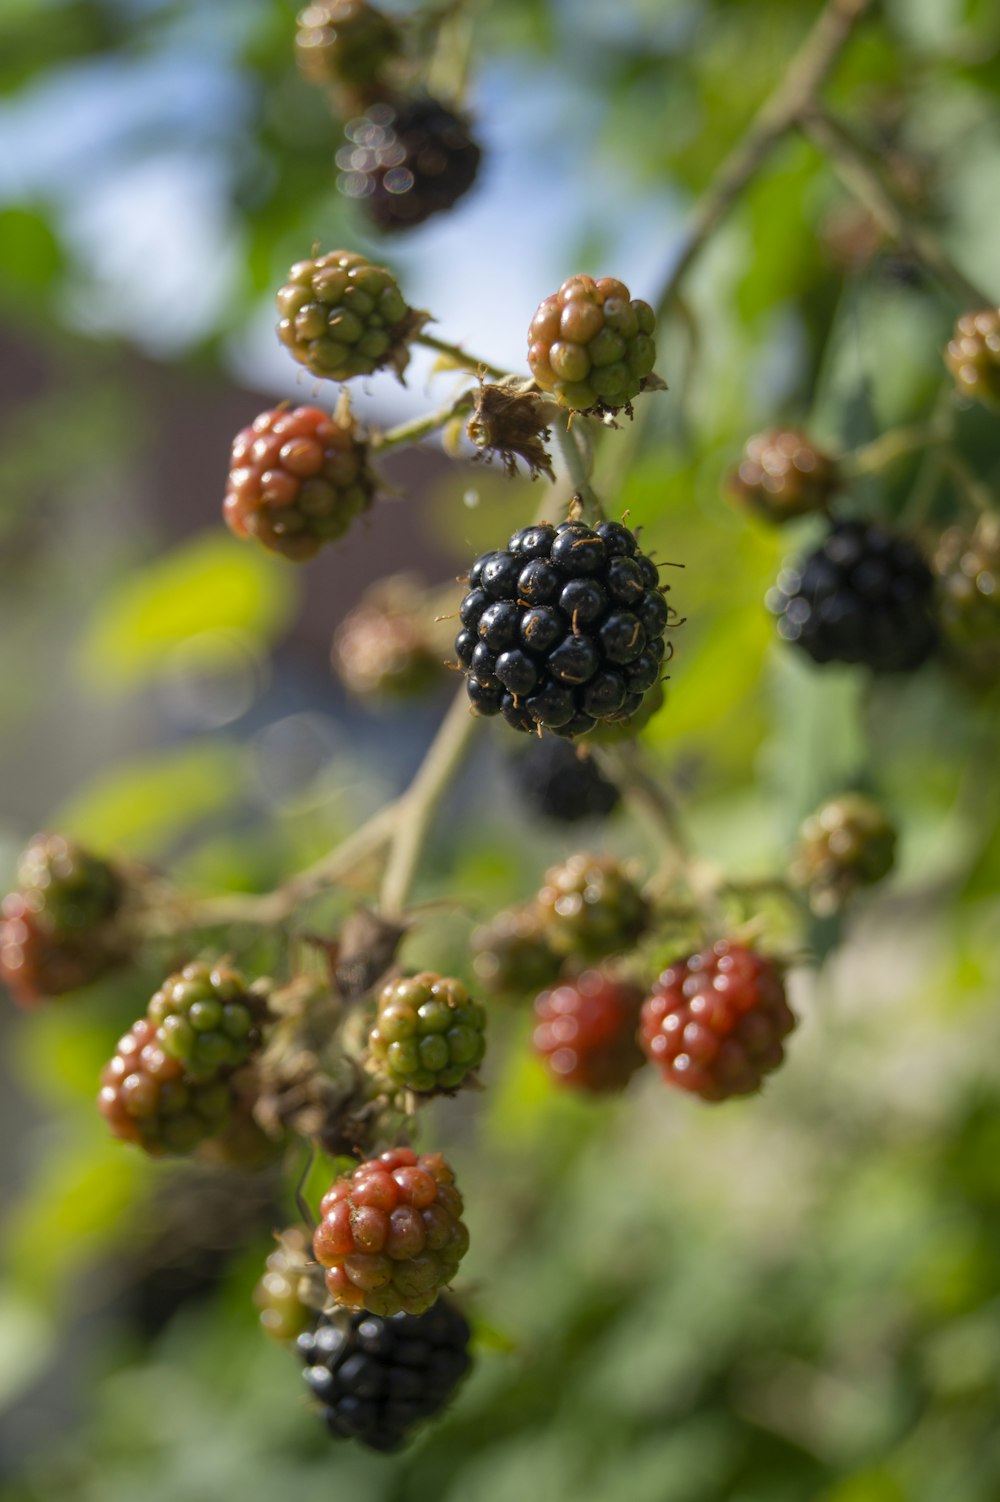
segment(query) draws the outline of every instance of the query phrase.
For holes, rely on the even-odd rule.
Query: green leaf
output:
[[[195,644],[202,666],[225,665],[232,660],[233,636],[256,648],[274,640],[286,627],[294,612],[297,592],[288,565],[214,531],[198,537],[129,576],[100,603],[81,644],[81,669],[93,689],[114,692],[147,680],[170,665],[176,648]]]

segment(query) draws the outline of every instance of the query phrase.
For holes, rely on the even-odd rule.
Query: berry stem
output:
[[[574,493],[579,496],[584,508],[584,518],[591,526],[605,517],[604,509],[590,483],[591,467],[574,430],[575,424],[572,416],[560,417],[553,425],[559,447]]]
[[[477,724],[463,688],[456,696],[410,786],[395,806],[394,827],[380,897],[380,908],[384,916],[397,916],[403,913],[426,839],[435,814],[452,780]]]
[[[478,357],[469,354],[459,346],[440,339],[422,330],[412,341],[445,356],[459,368],[482,373],[498,380],[506,378],[510,373]]]
[[[869,475],[879,474],[901,458],[948,442],[948,435],[940,424],[933,421],[927,424],[897,427],[882,434],[874,440],[855,450],[842,454],[837,461],[843,477],[848,481]]]
[[[885,181],[872,154],[847,126],[814,104],[801,118],[802,130],[824,154],[843,183],[893,239],[910,250],[964,308],[996,307],[995,300],[978,287],[953,262],[937,236],[917,219]]]
[[[794,55],[784,75],[732,152],[721,164],[701,198],[697,202],[656,305],[658,319],[670,308],[692,264],[763,166],[773,147],[817,99],[856,26],[871,7],[872,0],[829,0],[798,52]]]
[[[943,460],[945,465],[951,472],[963,494],[981,516],[998,515],[991,492],[954,449],[949,447],[943,450]]]
[[[423,438],[443,427],[453,418],[471,409],[473,404],[473,392],[466,390],[450,404],[390,429],[372,434],[369,441],[372,453],[380,453],[419,442]]]

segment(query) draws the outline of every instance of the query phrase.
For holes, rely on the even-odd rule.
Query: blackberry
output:
[[[67,936],[96,928],[114,918],[120,908],[124,894],[124,883],[120,874],[114,867],[77,843],[59,835],[38,835],[31,840],[20,857],[17,872],[17,887],[41,929],[55,936]]]
[[[793,884],[805,891],[812,909],[820,917],[838,912],[855,890],[881,881],[893,868],[897,838],[896,831],[882,808],[870,798],[858,793],[847,793],[824,804],[803,823],[789,873]]]
[[[470,588],[459,607],[462,626],[455,647],[474,712],[488,716],[501,714],[511,727],[530,734],[542,727],[568,739],[584,734],[600,723],[624,721],[634,715],[658,681],[665,652],[664,633],[672,614],[654,562],[639,551],[635,535],[623,524],[605,520],[592,529],[576,519],[553,526],[543,523],[514,532],[505,549],[480,556],[469,571]]]
[[[963,314],[957,321],[952,338],[945,349],[945,361],[961,393],[994,408],[1000,407],[1000,309],[985,309]]]
[[[156,1027],[156,1045],[182,1065],[188,1082],[211,1080],[246,1063],[260,1043],[261,998],[250,994],[244,977],[226,965],[195,962],[165,980],[148,1005],[147,1017]]]
[[[233,442],[223,516],[230,529],[241,538],[254,537],[265,547],[297,562],[311,559],[326,542],[337,540],[347,532],[353,521],[371,505],[376,485],[367,465],[367,445],[356,439],[354,425],[312,406],[289,409],[281,407],[261,413]]]
[[[472,935],[473,967],[480,984],[492,994],[509,997],[528,997],[553,981],[558,973],[561,962],[550,947],[542,917],[533,905],[503,911],[488,924],[476,930]]]
[[[317,1323],[317,1312],[310,1301],[311,1281],[308,1271],[309,1259],[309,1245],[306,1233],[299,1227],[291,1227],[278,1237],[278,1245],[266,1259],[266,1269],[254,1291],[254,1303],[258,1309],[261,1328],[272,1338],[285,1342],[292,1342]]]
[[[469,1324],[451,1301],[444,1297],[423,1314],[398,1313],[387,1318],[368,1313],[322,1315],[315,1329],[298,1337],[298,1351],[305,1365],[304,1376],[309,1389],[322,1406],[329,1431],[335,1439],[353,1439],[375,1451],[392,1451],[404,1444],[415,1426],[441,1412],[472,1364],[468,1349],[471,1336]]]
[[[127,953],[114,930],[108,926],[63,937],[52,934],[33,910],[30,897],[18,892],[6,895],[0,908],[0,978],[17,1004],[27,1011],[45,999],[65,995],[90,984],[127,959]]]
[[[359,201],[370,220],[382,232],[407,230],[448,209],[472,187],[480,165],[481,149],[469,133],[467,122],[434,98],[420,98],[399,102],[379,102],[345,125],[346,144],[337,152],[338,186],[342,194]]]
[[[343,381],[391,366],[401,375],[408,360],[408,343],[426,319],[408,307],[391,273],[355,252],[333,251],[292,265],[287,283],[277,293],[279,338],[296,360],[320,378]]]
[[[948,529],[941,538],[934,557],[934,568],[937,579],[938,617],[944,640],[960,666],[976,681],[986,684],[993,682],[1000,676],[1000,525],[992,518],[983,517],[971,533],[957,527]]]
[[[203,1141],[222,1132],[230,1117],[233,1099],[229,1080],[217,1077],[202,1081],[193,1081],[180,1060],[168,1054],[158,1042],[156,1023],[143,1017],[120,1040],[115,1054],[102,1073],[98,1107],[116,1137],[136,1144],[151,1156],[189,1153]]]
[[[577,852],[561,865],[549,869],[535,901],[550,948],[560,956],[587,959],[600,959],[629,948],[647,927],[648,905],[639,889],[617,859]]]
[[[784,569],[766,602],[778,619],[778,634],[797,645],[818,663],[833,661],[863,664],[878,672],[909,672],[921,666],[936,648],[937,634],[932,616],[933,576],[917,545],[874,524],[852,520],[835,523],[820,547],[804,559]]]
[[[530,812],[558,823],[573,823],[589,818],[604,818],[619,806],[620,790],[601,773],[593,758],[581,756],[565,740],[533,737],[522,752],[511,756],[509,764],[519,792]]]
[[[536,1025],[533,1036],[534,1049],[556,1081],[593,1093],[620,1091],[645,1060],[635,1036],[643,994],[638,989],[602,971],[593,969],[540,994],[535,1002]]]
[[[296,58],[302,75],[313,84],[332,87],[347,100],[364,99],[377,89],[384,69],[401,51],[401,39],[397,28],[389,18],[365,0],[317,0],[306,7],[298,16],[295,44]]]
[[[796,430],[773,430],[753,436],[746,444],[741,462],[729,479],[730,492],[744,505],[767,520],[778,524],[811,512],[824,510],[841,482],[836,461],[813,443],[806,435]]]
[[[377,1069],[395,1086],[424,1094],[454,1090],[478,1067],[484,1055],[486,1013],[460,982],[428,972],[388,982],[379,996],[375,1026],[369,1035],[369,1048]]]
[[[720,939],[708,952],[692,955],[664,970],[642,1008],[639,1039],[647,1056],[658,1067],[665,1081],[711,1102],[758,1092],[764,1077],[778,1067],[784,1058],[783,1040],[795,1027],[795,1019],[787,1004],[781,972],[776,962],[741,944]]]
[[[442,652],[437,650],[426,623],[427,601],[416,581],[410,575],[398,575],[386,579],[367,591],[360,603],[344,619],[335,634],[331,655],[332,665],[347,689],[359,698],[406,698],[418,696],[444,677]]]
[[[551,394],[559,404],[572,410],[615,412],[628,405],[641,390],[655,363],[655,314],[647,302],[632,299],[627,286],[615,279],[577,275],[564,282],[558,291],[542,301],[528,329],[528,363],[538,388]]]
[[[391,1149],[336,1180],[321,1202],[321,1220],[312,1240],[315,1258],[326,1270],[327,1289],[336,1305],[388,1316],[402,1311],[418,1315],[431,1307],[444,1287],[451,1281],[468,1247],[468,1233],[460,1217],[464,1207],[451,1170],[440,1154],[417,1155],[410,1147]]]

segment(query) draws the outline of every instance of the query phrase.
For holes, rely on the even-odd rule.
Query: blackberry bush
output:
[[[528,330],[528,364],[538,386],[562,406],[577,411],[616,412],[628,406],[651,375],[656,358],[655,315],[648,303],[632,298],[627,287],[619,280],[578,275],[566,280],[556,293],[541,302]]]
[[[385,1318],[371,1313],[323,1315],[314,1329],[299,1336],[298,1351],[305,1365],[304,1378],[311,1393],[318,1402],[332,1437],[353,1440],[374,1451],[393,1451],[403,1446],[417,1425],[441,1413],[471,1366],[469,1324],[451,1299],[443,1298],[423,1314],[398,1313]]]
[[[241,538],[253,537],[267,548],[297,562],[313,558],[323,545],[343,537],[357,517],[371,506],[376,484],[367,466],[367,446],[357,438],[353,421],[328,415],[318,408],[301,406],[290,410],[281,407],[261,413],[233,442],[223,516],[230,529]]]
[[[469,571],[469,588],[459,608],[462,627],[454,643],[458,662],[467,678],[467,692],[474,713],[487,716],[501,715],[513,729],[534,734],[540,727],[570,739],[586,733],[599,724],[626,720],[639,710],[646,695],[659,683],[665,653],[664,636],[671,614],[655,563],[639,550],[636,536],[622,523],[605,521],[592,528],[570,519],[555,526],[544,523],[520,529],[511,536],[506,549],[480,555]]]
[[[778,634],[807,653],[817,664],[833,661],[865,665],[877,672],[910,672],[923,665],[938,644],[933,612],[933,575],[916,544],[873,523],[853,520],[834,524],[819,548],[797,563],[786,566],[768,597],[768,606],[778,619]]]
[[[386,1316],[404,1312],[417,1315],[429,1309],[454,1276],[468,1246],[468,1233],[461,1219],[463,1204],[450,1168],[440,1154],[419,1155],[410,1148],[394,1148],[336,1180],[321,1202],[321,1220],[313,1239],[314,1256],[326,1271],[326,1284],[335,1305]]]
[[[368,1040],[375,1067],[394,1086],[423,1094],[454,1090],[480,1065],[485,1052],[485,1010],[473,1000],[460,981],[426,972],[388,982],[380,993],[375,1024]]]
[[[757,1093],[766,1077],[784,1061],[783,1041],[796,1024],[787,1002],[782,974],[777,962],[742,944],[720,939],[709,951],[694,954],[664,970],[643,1005],[639,1038],[649,1059],[658,1067],[665,1081],[711,1102]]]

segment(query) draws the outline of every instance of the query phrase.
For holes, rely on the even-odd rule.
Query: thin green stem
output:
[[[509,373],[501,368],[463,350],[460,346],[440,339],[422,330],[412,341],[433,350],[449,359],[456,367],[487,375],[496,380],[504,379]]]
[[[574,431],[574,417],[568,416],[556,421],[554,425],[556,439],[574,492],[580,497],[589,521],[595,521],[603,518],[604,512],[602,505],[590,483],[591,465],[584,453]],[[576,422],[584,420],[577,417]]]
[[[825,155],[844,184],[894,240],[907,247],[963,308],[996,307],[996,301],[969,279],[951,259],[937,235],[917,219],[912,210],[885,181],[874,157],[843,122],[814,106],[802,113],[800,124],[804,132]]]
[[[412,783],[397,805],[391,844],[380,896],[380,908],[387,917],[400,916],[404,911],[427,836],[435,814],[450,785],[478,723],[471,711],[463,686],[453,701]]]
[[[839,456],[838,464],[842,475],[847,480],[878,474],[902,458],[947,442],[947,433],[932,423],[890,429],[870,443]]]
[[[467,389],[451,403],[434,411],[382,432],[375,432],[370,436],[369,443],[373,452],[381,453],[418,442],[444,426],[455,417],[471,409],[473,404],[473,393]]]

